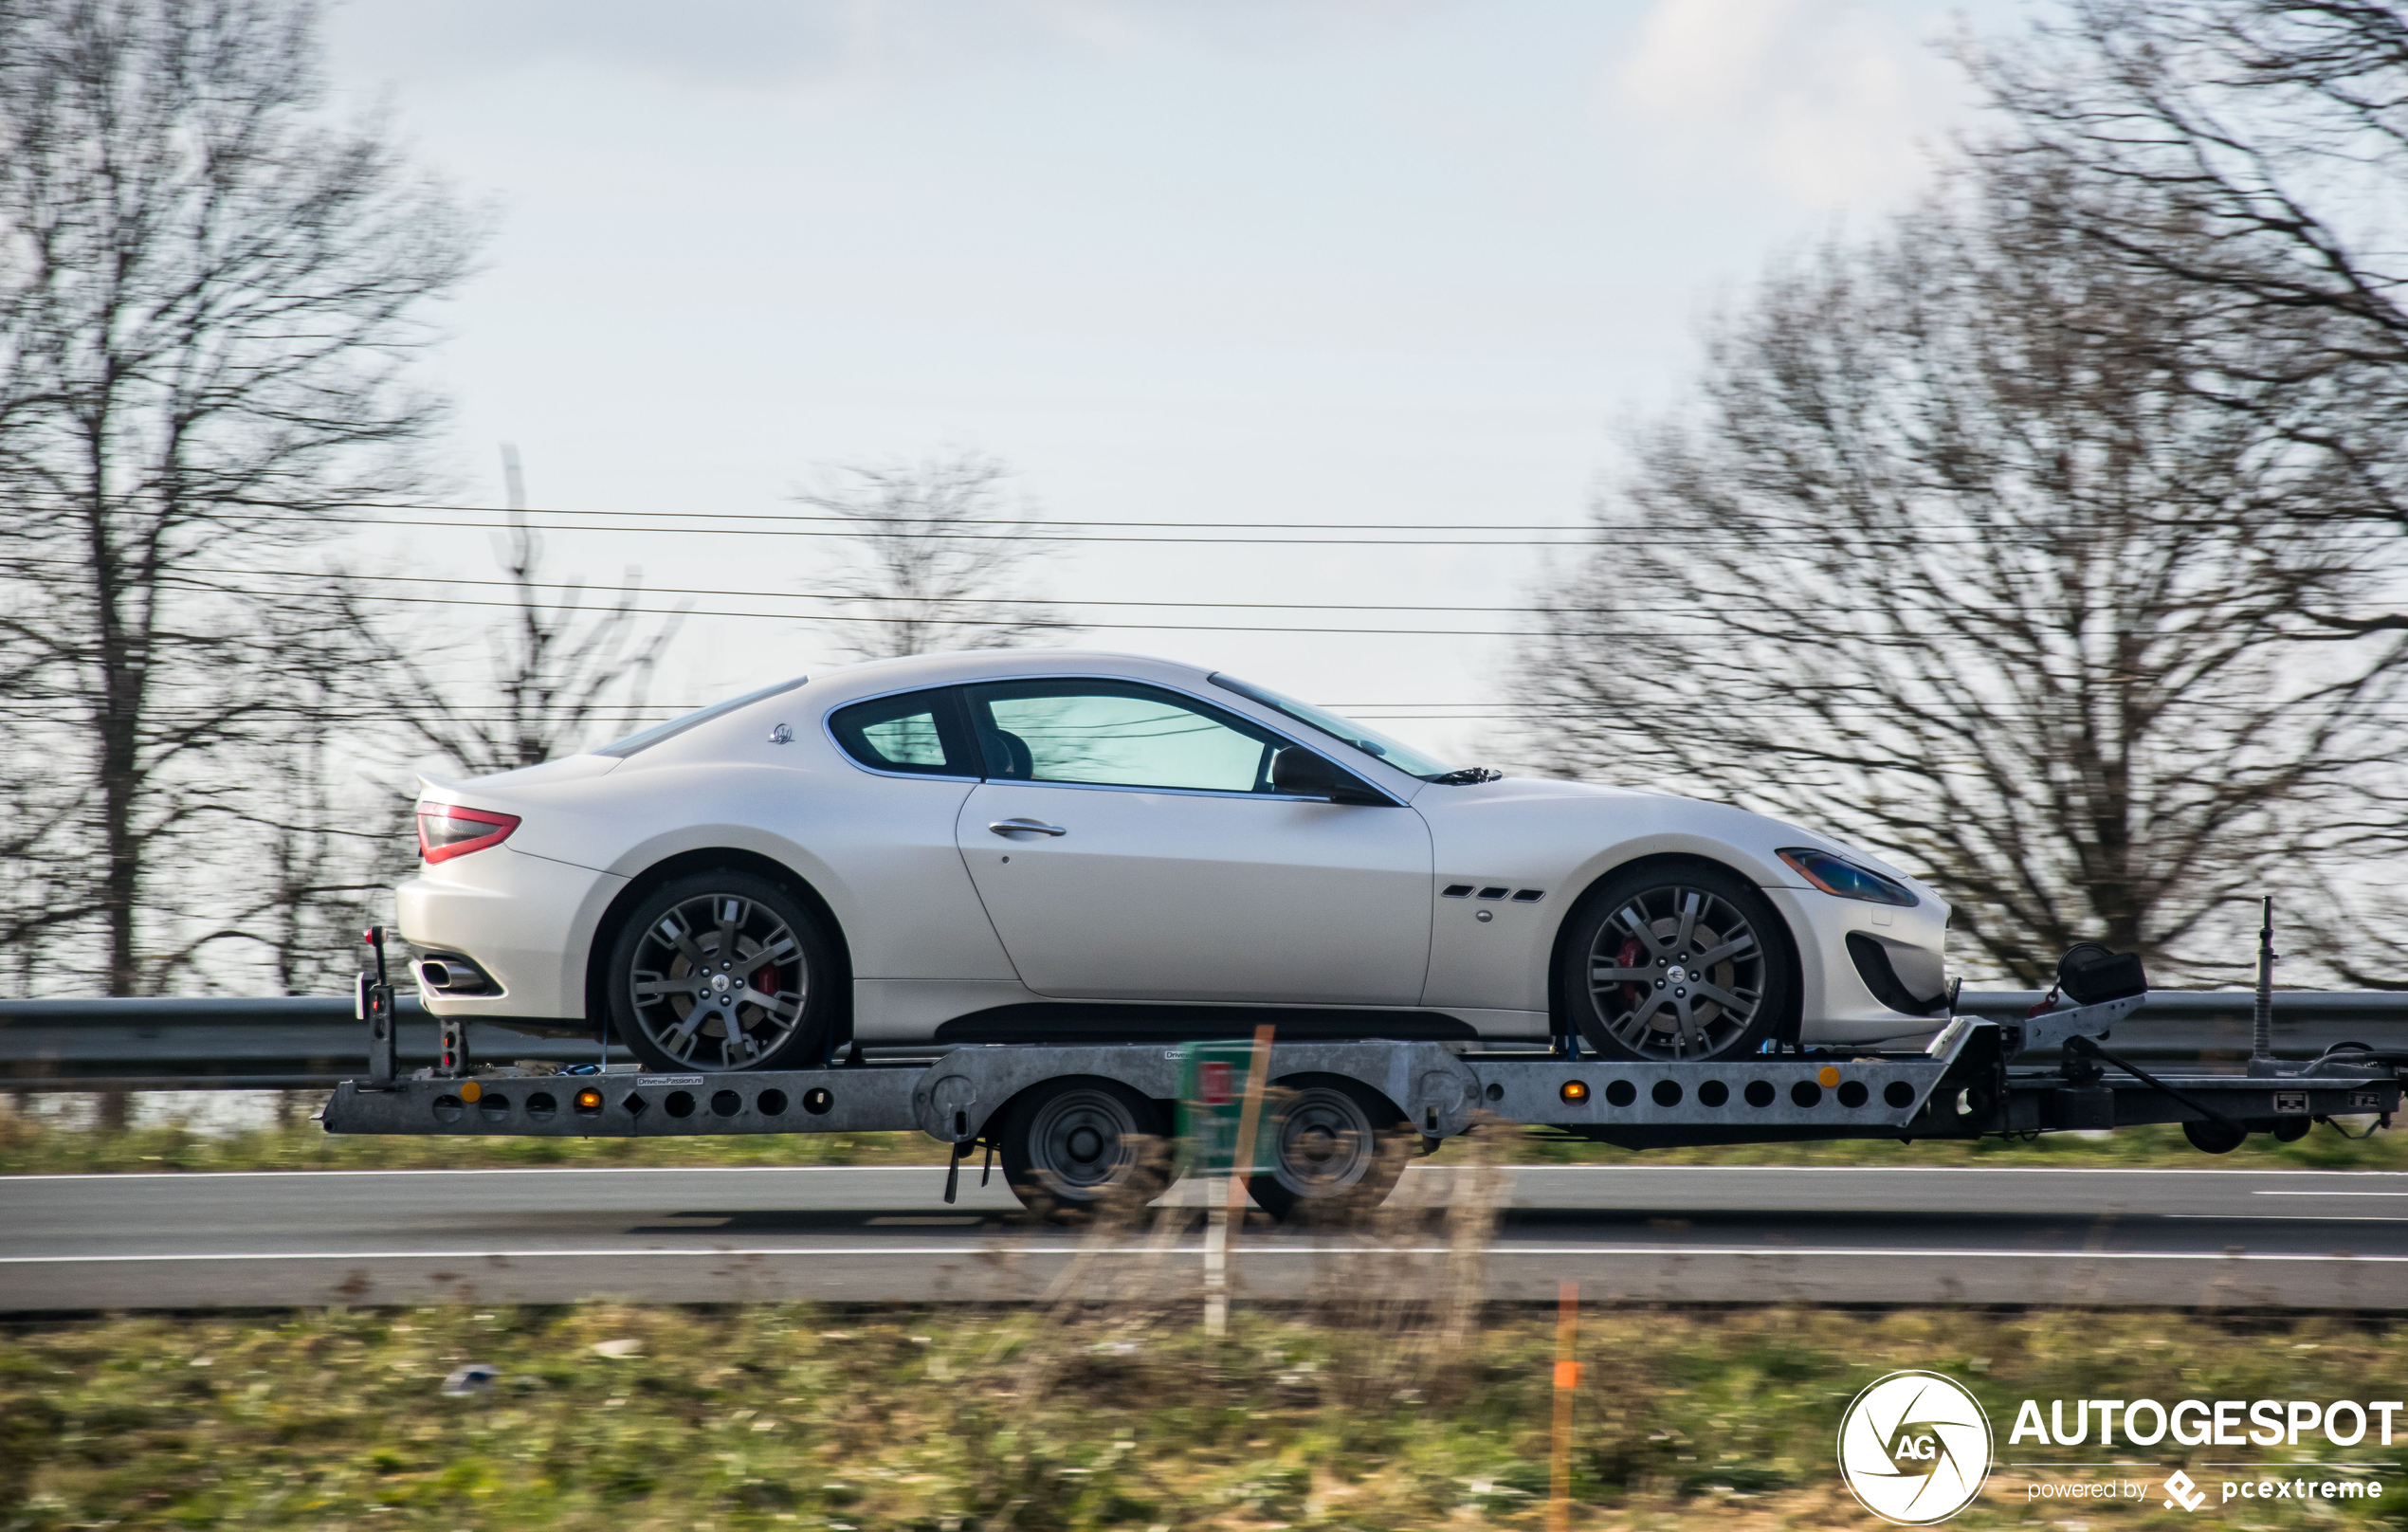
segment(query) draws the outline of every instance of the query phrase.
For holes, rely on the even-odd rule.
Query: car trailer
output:
[[[2320,1121],[2372,1114],[2386,1128],[2400,1103],[2403,1055],[2344,1043],[2314,1061],[2277,1061],[2271,1053],[2271,921],[2261,941],[2254,1053],[2245,1073],[2149,1071],[2109,1050],[2113,1027],[2147,999],[2137,961],[2121,958],[2124,993],[2101,998],[2061,969],[2063,994],[2018,1023],[1953,1014],[1925,1047],[1909,1052],[1815,1048],[1687,1063],[1604,1059],[1561,1037],[1553,1050],[1488,1051],[1428,1041],[1273,1041],[1265,1076],[1274,1096],[1251,1185],[1258,1202],[1283,1217],[1324,1196],[1377,1200],[1394,1180],[1342,1142],[1350,1120],[1370,1139],[1415,1134],[1428,1149],[1489,1119],[1633,1148],[1847,1139],[1966,1139],[2178,1122],[2200,1150],[2226,1153],[2258,1131],[2295,1140]],[[954,1149],[944,1195],[952,1201],[962,1158],[979,1149],[1001,1154],[1012,1190],[1039,1209],[1074,1208],[1120,1184],[1118,1134],[1163,1134],[1180,1096],[1184,1049],[1163,1043],[969,1045],[799,1070],[664,1074],[630,1065],[578,1065],[558,1072],[470,1064],[462,1025],[447,1024],[441,1065],[399,1076],[381,931],[370,932],[377,961],[358,986],[371,1041],[369,1078],[341,1084],[323,1108],[324,1129],[337,1134],[627,1138],[918,1129]],[[2022,1067],[2020,1055],[2052,1049],[2056,1060]]]

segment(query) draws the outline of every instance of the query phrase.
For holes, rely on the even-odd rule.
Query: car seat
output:
[[[1033,776],[1033,757],[1029,745],[1017,734],[995,728],[984,728],[978,732],[990,776],[1010,779],[1028,780]]]

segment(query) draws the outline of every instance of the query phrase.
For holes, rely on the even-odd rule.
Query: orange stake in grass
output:
[[[1554,1399],[1551,1490],[1547,1525],[1550,1532],[1567,1532],[1570,1517],[1570,1474],[1573,1401],[1578,1385],[1579,1364],[1577,1359],[1578,1283],[1566,1282],[1560,1284],[1560,1303],[1554,1378]]]

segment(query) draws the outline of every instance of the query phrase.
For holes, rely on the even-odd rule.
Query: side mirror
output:
[[[1325,799],[1336,803],[1373,806],[1387,806],[1391,800],[1342,772],[1318,754],[1300,747],[1287,747],[1274,753],[1269,768],[1272,790],[1285,794]]]

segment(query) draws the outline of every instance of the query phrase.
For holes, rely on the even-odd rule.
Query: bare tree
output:
[[[435,400],[405,385],[408,353],[427,338],[426,310],[467,271],[475,234],[444,192],[415,177],[374,127],[338,131],[320,119],[313,8],[299,0],[21,0],[0,7],[0,666],[12,705],[49,723],[17,730],[15,744],[53,762],[58,784],[38,808],[74,817],[46,863],[52,915],[100,950],[91,960],[63,949],[65,969],[96,972],[111,993],[139,993],[167,982],[142,927],[166,896],[210,913],[208,881],[162,890],[157,875],[229,808],[221,758],[285,724],[283,624],[263,620],[269,610],[336,612],[326,588],[298,569],[297,550],[339,529],[338,506],[416,488],[409,450],[440,418]]]
[[[824,583],[848,598],[831,626],[843,649],[865,660],[948,649],[1017,647],[1063,635],[1071,625],[1019,583],[1047,539],[1040,529],[1004,497],[1008,472],[998,461],[974,453],[954,453],[919,462],[838,469],[819,486],[794,495],[797,502],[844,518],[854,526],[851,563]]]
[[[2301,516],[2359,520],[2408,534],[2408,465],[2394,411],[2362,410],[2365,398],[2408,396],[2408,9],[2392,0],[2076,0],[2021,39],[1963,51],[2006,125],[1977,152],[2049,190],[2047,214],[2084,238],[2097,258],[2189,293],[2185,303],[2215,306],[2225,344],[2195,343],[2190,386],[2233,409],[2253,410],[2266,384],[2280,383],[2294,402],[2323,404],[2282,416],[2288,445],[2329,456],[2333,468],[2317,502],[2294,507]],[[2378,610],[2316,613],[2338,632],[2408,629],[2399,596]],[[2309,318],[2317,343],[2269,350],[2255,340],[2261,329],[2297,338]]]
[[[356,678],[374,673],[375,656],[368,634],[321,624],[311,633],[291,632],[279,725],[212,757],[218,769],[240,781],[203,832],[178,846],[178,862],[160,870],[165,880],[206,885],[206,901],[161,899],[156,903],[181,916],[170,932],[153,934],[145,959],[161,975],[190,972],[214,987],[234,964],[237,981],[253,985],[259,966],[279,994],[299,994],[338,990],[357,968],[357,932],[382,916],[385,895],[414,857],[410,795],[399,792],[384,763],[394,739],[379,702],[364,694]]]
[[[2035,982],[2071,940],[2098,936],[2176,974],[2237,970],[2248,946],[2219,914],[2256,890],[2309,889],[2373,848],[2386,829],[2365,794],[2392,752],[2407,652],[2395,637],[2338,636],[2304,613],[2350,610],[2398,576],[2389,546],[2312,516],[2350,470],[2293,439],[2321,401],[2293,399],[2280,380],[2325,338],[2313,316],[2253,330],[2262,381],[2235,405],[2192,387],[2193,358],[2232,342],[2214,295],[2097,254],[2052,215],[2061,190],[1995,167],[1876,246],[1838,250],[1773,281],[1715,332],[1695,411],[1643,437],[1632,481],[1597,504],[1594,552],[1548,594],[1544,637],[1526,653],[1517,690],[1548,721],[1537,746],[1554,765],[1612,768],[1826,824],[1925,871],[1956,903],[1956,924],[1993,970]],[[2311,942],[2329,962],[2341,933]]]
[[[462,685],[407,644],[389,640],[391,659],[408,680],[397,708],[412,734],[468,772],[481,775],[534,765],[589,745],[597,720],[643,709],[650,680],[683,616],[648,628],[636,618],[642,590],[638,570],[629,569],[612,607],[581,624],[583,581],[550,582],[542,578],[543,542],[527,522],[523,475],[516,447],[502,448],[509,514],[508,544],[501,561],[512,584],[516,609],[511,624],[491,636],[489,684]]]

